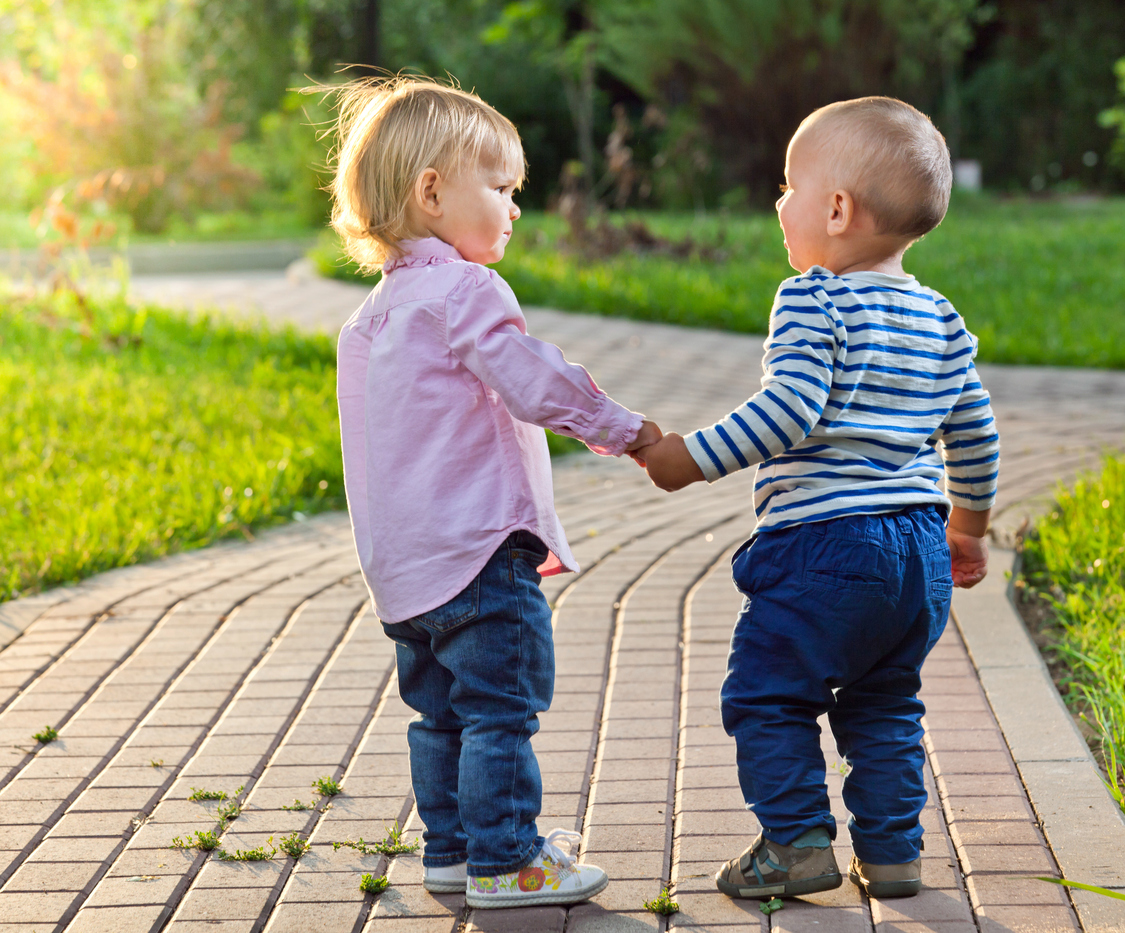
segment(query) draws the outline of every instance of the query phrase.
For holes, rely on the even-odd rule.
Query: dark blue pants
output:
[[[817,716],[827,713],[840,755],[852,766],[842,789],[856,856],[875,864],[900,864],[917,858],[923,833],[918,819],[927,797],[923,776],[922,703],[917,697],[922,663],[945,627],[952,594],[950,559],[941,512],[933,506],[887,515],[850,517],[759,534],[733,558],[734,582],[746,598],[733,633],[727,673],[721,692],[724,729],[736,740],[738,772],[744,798],[761,823],[766,837],[784,846],[812,827],[825,827],[835,838],[835,821],[830,812]]]
[[[510,535],[473,582],[454,599],[432,611],[398,624],[384,624],[385,632],[395,640],[400,697],[418,713],[408,728],[412,783],[420,816],[425,826],[423,863],[434,867],[467,862],[472,875],[495,875],[524,868],[544,845],[536,824],[542,801],[541,775],[529,740],[538,730],[538,714],[548,709],[553,693],[554,663],[551,610],[539,586],[537,569],[547,557],[547,549],[534,534],[521,530]]]

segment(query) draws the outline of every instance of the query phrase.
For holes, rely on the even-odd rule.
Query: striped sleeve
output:
[[[818,297],[825,292],[809,281],[787,280],[779,290],[771,313],[769,335],[766,341],[762,390],[715,425],[684,436],[688,449],[709,483],[778,455],[804,440],[819,420],[831,390],[838,335],[842,328]]]
[[[989,394],[981,383],[974,365],[970,363],[969,369],[961,395],[941,427],[946,478],[946,494],[955,506],[975,511],[982,511],[992,507],[996,495],[999,461],[999,438],[990,404]]]

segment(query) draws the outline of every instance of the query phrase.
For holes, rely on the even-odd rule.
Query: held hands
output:
[[[682,436],[672,432],[663,436],[658,442],[637,451],[633,458],[641,465],[646,467],[649,478],[657,487],[669,492],[678,490],[694,482],[705,480],[704,475],[689,452]]]
[[[635,439],[626,448],[625,452],[643,469],[646,465],[645,461],[639,454],[640,449],[654,444],[661,440],[663,435],[660,428],[653,422],[645,420],[642,424]]]

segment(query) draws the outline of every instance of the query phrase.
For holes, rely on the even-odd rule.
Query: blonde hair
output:
[[[474,94],[420,76],[398,75],[355,81],[332,91],[337,97],[338,116],[335,128],[335,172],[330,188],[333,200],[331,225],[341,237],[346,254],[365,271],[376,272],[386,259],[402,255],[398,243],[409,236],[407,209],[417,177],[429,167],[448,178],[477,165],[508,170],[517,176],[517,186],[523,182],[526,162],[516,126]]]
[[[867,97],[828,104],[806,117],[794,135],[809,131],[828,163],[833,185],[849,191],[858,206],[873,215],[879,233],[917,239],[936,227],[946,215],[952,186],[952,166],[946,141],[927,116],[903,101],[886,97]]]

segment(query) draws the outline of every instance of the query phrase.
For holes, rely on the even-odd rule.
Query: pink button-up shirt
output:
[[[382,621],[400,622],[444,604],[464,589],[511,532],[524,529],[537,535],[552,552],[539,571],[545,575],[578,569],[554,509],[550,461],[543,427],[580,439],[599,454],[620,455],[638,432],[643,417],[620,406],[600,390],[583,367],[567,362],[558,347],[527,336],[525,320],[512,291],[495,271],[464,260],[456,250],[435,237],[403,243],[405,257],[385,263],[383,279],[342,329],[338,350],[338,391],[346,493],[360,564]]]

